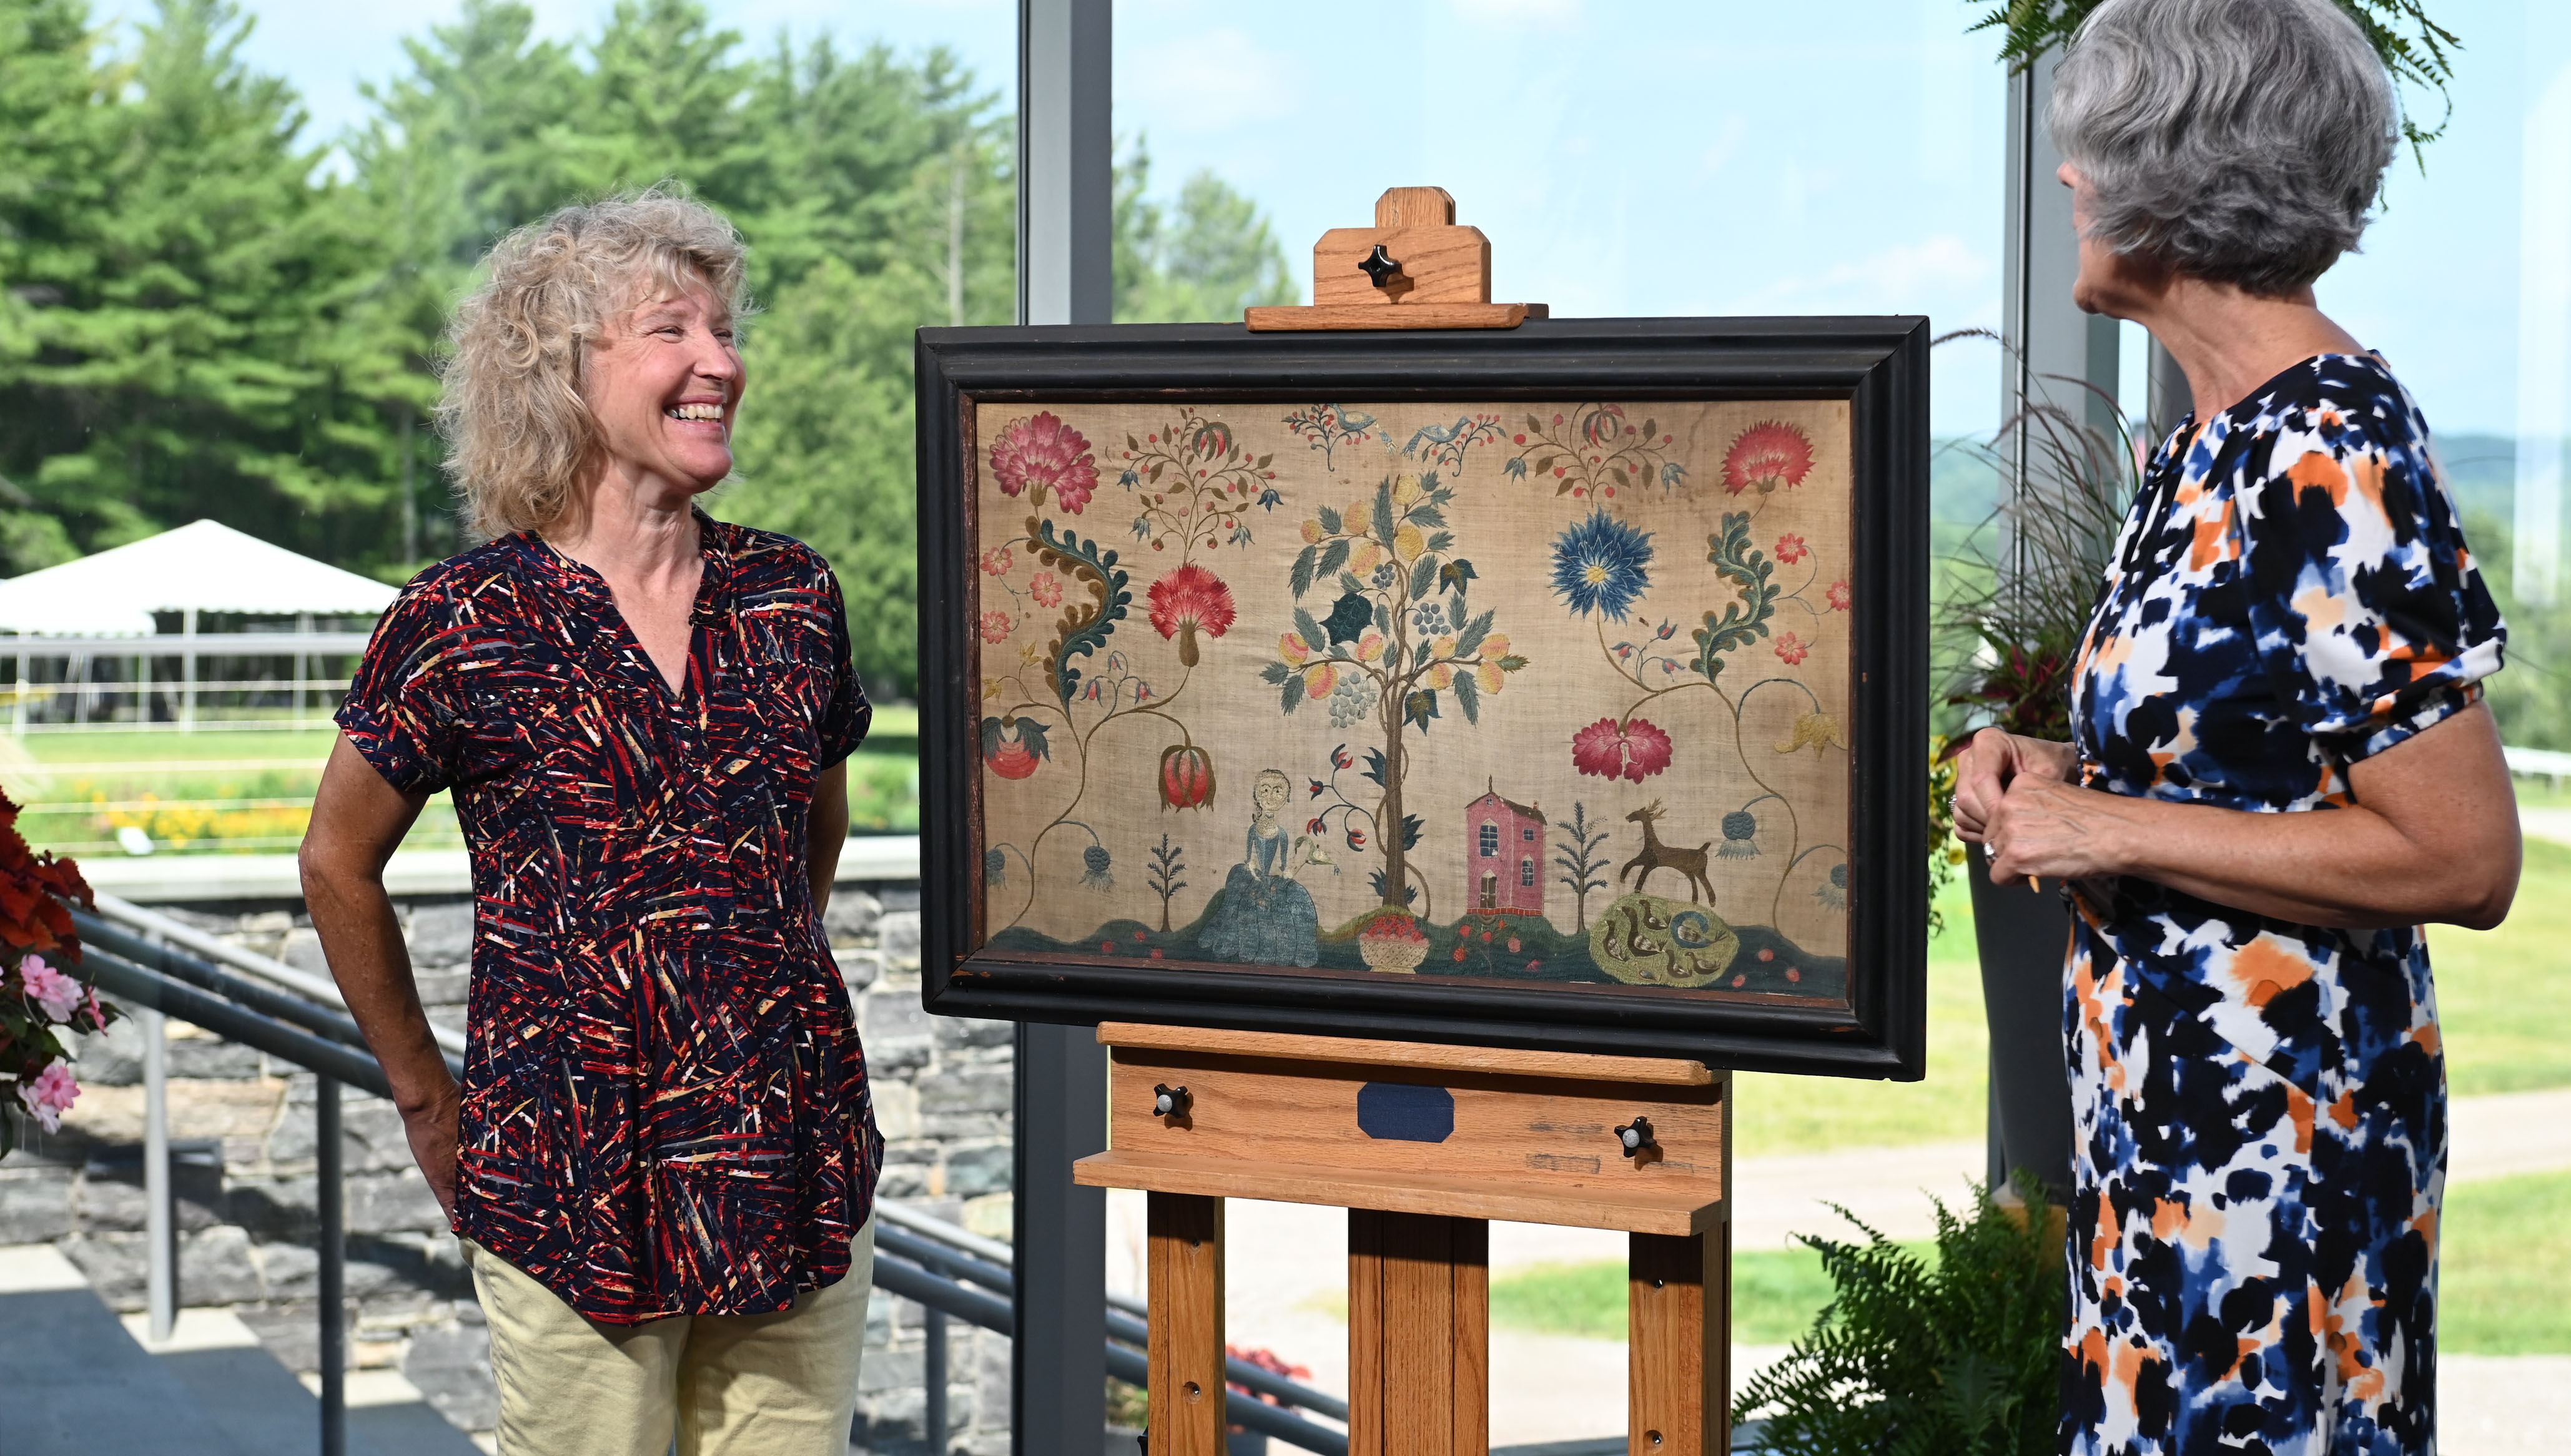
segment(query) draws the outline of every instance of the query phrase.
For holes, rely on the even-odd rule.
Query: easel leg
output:
[[[1729,1276],[1730,1226],[1728,1220],[1709,1233],[1683,1237],[1637,1233],[1631,1235],[1629,1303],[1629,1456],[1725,1456],[1729,1449]]]
[[[1211,1197],[1152,1193],[1148,1197],[1150,1334],[1148,1348],[1151,1443],[1155,1456],[1222,1456],[1226,1448],[1223,1200]]]
[[[1484,1456],[1488,1449],[1488,1224],[1485,1220],[1349,1211],[1350,1456]]]

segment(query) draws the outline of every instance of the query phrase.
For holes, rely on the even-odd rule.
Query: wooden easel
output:
[[[1635,1456],[1722,1456],[1728,1449],[1730,1075],[1687,1060],[1544,1053],[1108,1023],[1097,1034],[1111,1049],[1111,1149],[1074,1165],[1078,1184],[1148,1191],[1151,1439],[1154,1456],[1220,1456],[1225,1449],[1223,1199],[1234,1197],[1349,1208],[1350,1456],[1486,1456],[1488,1449],[1488,1220],[1493,1218],[1629,1231],[1629,1451]]]
[[[1221,1456],[1225,1449],[1223,1199],[1237,1197],[1349,1209],[1350,1456],[1487,1456],[1488,1442],[1488,1219],[1621,1229],[1629,1232],[1629,1452],[1634,1456],[1724,1456],[1729,1447],[1730,1075],[1687,1060],[1546,1053],[1108,1023],[1097,1034],[1112,1050],[1111,1150],[1075,1164],[1077,1183],[1149,1193],[1150,1407],[1153,1456]],[[1513,328],[1547,307],[1490,301],[1490,243],[1477,229],[1456,226],[1454,199],[1440,188],[1392,188],[1379,199],[1373,229],[1331,229],[1315,243],[1313,305],[1247,309],[1250,329]]]

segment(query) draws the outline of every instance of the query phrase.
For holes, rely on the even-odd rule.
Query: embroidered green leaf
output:
[[[1350,551],[1350,542],[1343,538],[1330,541],[1321,551],[1316,572],[1318,577],[1328,577],[1339,573],[1347,561]]]
[[[1391,482],[1387,480],[1379,484],[1372,507],[1370,527],[1375,538],[1387,552],[1397,551],[1396,529],[1391,498]]]
[[[1709,538],[1709,561],[1717,567],[1718,574],[1741,589],[1741,599],[1726,606],[1721,615],[1706,612],[1703,627],[1690,634],[1701,650],[1693,667],[1711,683],[1718,678],[1722,667],[1721,656],[1767,636],[1780,588],[1771,582],[1775,565],[1751,545],[1751,513],[1726,513],[1719,533]]]
[[[1317,547],[1306,546],[1299,552],[1292,565],[1289,577],[1289,584],[1292,595],[1298,600],[1309,591],[1313,583],[1318,555]]]
[[[1440,717],[1437,695],[1434,691],[1423,690],[1410,693],[1405,697],[1405,722],[1416,724],[1425,731],[1430,720]]]
[[[1423,555],[1413,566],[1409,583],[1409,596],[1415,601],[1425,598],[1435,586],[1437,560],[1432,556]]]
[[[1478,650],[1492,628],[1496,612],[1485,612],[1470,621],[1459,636],[1456,655],[1460,657],[1470,657]]]
[[[1321,506],[1317,512],[1317,521],[1322,533],[1330,535],[1339,534],[1342,530],[1342,518],[1337,510],[1328,506]]]
[[[1068,529],[1057,534],[1056,523],[1045,521],[1037,529],[1040,563],[1068,572],[1088,592],[1090,602],[1068,602],[1049,651],[1046,668],[1048,684],[1066,707],[1078,693],[1081,675],[1070,660],[1091,655],[1111,637],[1117,622],[1123,620],[1131,603],[1128,573],[1117,567],[1118,554],[1094,539],[1085,542]]]
[[[1331,639],[1323,630],[1318,620],[1314,618],[1308,610],[1298,606],[1293,613],[1296,631],[1315,653],[1326,651]]]
[[[1470,671],[1459,671],[1452,680],[1452,689],[1458,707],[1467,723],[1478,725],[1478,686]]]

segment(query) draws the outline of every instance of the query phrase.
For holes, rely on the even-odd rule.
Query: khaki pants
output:
[[[854,1411],[871,1273],[873,1230],[871,1218],[852,1241],[850,1272],[835,1284],[800,1295],[792,1309],[769,1314],[676,1316],[633,1325],[600,1324],[579,1313],[534,1278],[468,1239],[463,1246],[490,1332],[493,1366],[501,1397],[497,1448],[503,1456],[668,1456],[675,1436],[678,1456],[845,1456]]]

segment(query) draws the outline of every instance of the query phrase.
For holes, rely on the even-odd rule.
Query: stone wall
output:
[[[230,1306],[291,1370],[317,1366],[313,1076],[173,1021],[168,1058],[182,1304]],[[995,1237],[1009,1236],[1011,1042],[1009,1024],[928,1017],[919,1003],[917,885],[840,885],[826,917],[831,943],[856,1008],[887,1152],[881,1195]],[[397,1371],[455,1426],[487,1436],[497,1417],[486,1335],[457,1246],[415,1167],[390,1104],[350,1092],[342,1100],[353,1364],[363,1370]],[[84,1091],[58,1136],[34,1131],[0,1167],[0,1243],[53,1242],[82,1269],[111,1305],[127,1312],[145,1307],[146,1265],[141,1164],[144,1118],[140,1033],[131,1021],[84,1041],[76,1066]],[[878,1452],[921,1450],[925,1337],[919,1307],[876,1290],[870,1307],[861,1406],[864,1445]],[[955,1451],[994,1456],[1007,1448],[1009,1353],[1004,1338],[950,1320],[950,1423]],[[471,920],[469,901],[445,897],[401,902],[405,932],[432,1020],[461,1029]],[[302,969],[326,970],[300,905],[161,906],[162,912]]]

